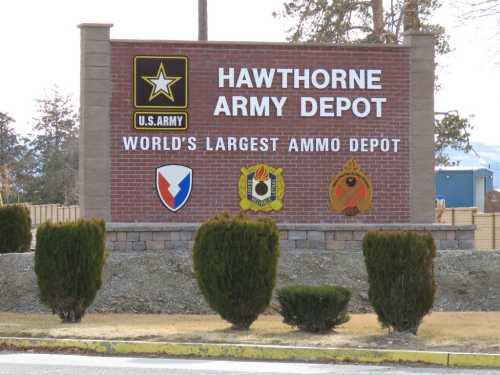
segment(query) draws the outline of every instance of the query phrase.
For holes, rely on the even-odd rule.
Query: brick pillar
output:
[[[111,91],[111,55],[110,32],[111,24],[81,24],[81,57],[80,118],[79,167],[80,206],[81,216],[85,218],[101,218],[108,222],[111,218],[110,197],[110,113]]]
[[[434,136],[433,132],[434,114],[434,54],[435,38],[432,33],[412,32],[405,33],[405,44],[410,47],[410,219],[412,223],[433,223],[435,219],[434,209],[435,189],[434,154]]]

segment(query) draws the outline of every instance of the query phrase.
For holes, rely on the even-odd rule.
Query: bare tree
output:
[[[467,17],[475,18],[479,18],[495,16],[500,16],[500,0],[478,0],[470,3],[468,8],[464,14]]]
[[[443,27],[431,22],[432,16],[441,5],[441,0],[391,0],[390,2],[382,0],[289,0],[284,1],[282,11],[273,13],[275,17],[293,20],[293,25],[289,30],[288,40],[292,42],[304,41],[309,42],[321,42],[344,43],[355,42],[400,43],[402,39],[402,30],[421,30],[435,33],[438,38],[437,53],[445,53],[449,51],[448,38]]]
[[[377,0],[288,0],[283,3],[283,10],[273,15],[291,20],[295,23],[289,30],[288,41],[295,42],[352,43],[362,42],[375,43],[401,43],[403,31],[420,31],[433,32],[437,38],[436,52],[441,55],[450,51],[447,34],[441,25],[432,23],[432,16],[442,4],[441,0],[393,0],[389,1]],[[470,133],[472,126],[469,119],[461,118],[458,113],[449,113],[436,117],[435,130],[436,164],[446,164],[452,163],[446,153],[450,148],[467,152],[471,151],[470,138]],[[500,0],[480,0],[486,2],[491,1],[500,2]]]
[[[383,36],[385,25],[384,19],[384,15],[383,0],[371,0],[371,4],[373,15],[373,34],[379,41],[383,41]]]
[[[404,7],[404,31],[416,30],[420,30],[420,23],[418,15],[418,0],[405,0]]]

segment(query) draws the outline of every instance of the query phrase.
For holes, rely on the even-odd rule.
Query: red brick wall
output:
[[[372,223],[409,222],[409,49],[402,47],[361,47],[295,46],[272,44],[251,44],[142,42],[112,41],[111,168],[111,212],[113,222],[200,222],[221,211],[239,212],[238,181],[241,167],[263,162],[275,167],[283,168],[286,187],[283,210],[266,214],[281,222],[298,223],[327,223],[360,222]],[[189,130],[184,133],[143,131],[134,130],[132,122],[133,105],[132,76],[134,55],[174,55],[187,55],[189,59]],[[301,68],[365,68],[382,69],[383,91],[345,91],[281,89],[279,85],[272,89],[218,89],[217,72],[219,67]],[[373,207],[369,213],[350,218],[332,212],[329,207],[329,184],[349,158],[355,158],[373,183]],[[361,119],[346,113],[340,118],[300,118],[299,113],[299,96],[379,96],[387,98],[382,118],[369,117]],[[267,95],[288,96],[284,118],[237,118],[213,117],[213,111],[219,95]],[[155,168],[165,164],[182,164],[193,168],[193,185],[190,200],[175,214],[164,208],[157,195],[155,184]],[[123,150],[122,137],[131,135],[158,136],[184,135],[198,137],[197,151],[165,152],[161,151],[127,152]],[[204,152],[205,136],[279,136],[278,152]],[[336,153],[288,153],[288,141],[290,137],[340,137],[343,150]],[[378,137],[401,138],[399,153],[351,153],[345,150],[349,137]]]

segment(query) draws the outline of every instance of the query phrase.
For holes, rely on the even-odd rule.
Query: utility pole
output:
[[[201,41],[206,41],[207,39],[207,31],[208,27],[207,26],[207,0],[198,0],[198,40]]]

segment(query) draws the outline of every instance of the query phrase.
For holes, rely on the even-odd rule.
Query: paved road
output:
[[[202,375],[229,374],[242,375],[246,374],[259,375],[277,374],[282,375],[370,375],[413,375],[417,374],[436,375],[448,374],[469,375],[500,375],[500,370],[479,370],[475,369],[467,370],[459,369],[374,366],[312,364],[290,363],[252,362],[197,360],[163,359],[116,357],[103,357],[68,355],[13,353],[0,353],[0,375],[44,375],[48,374],[63,375],[155,375],[159,374],[178,375]]]

